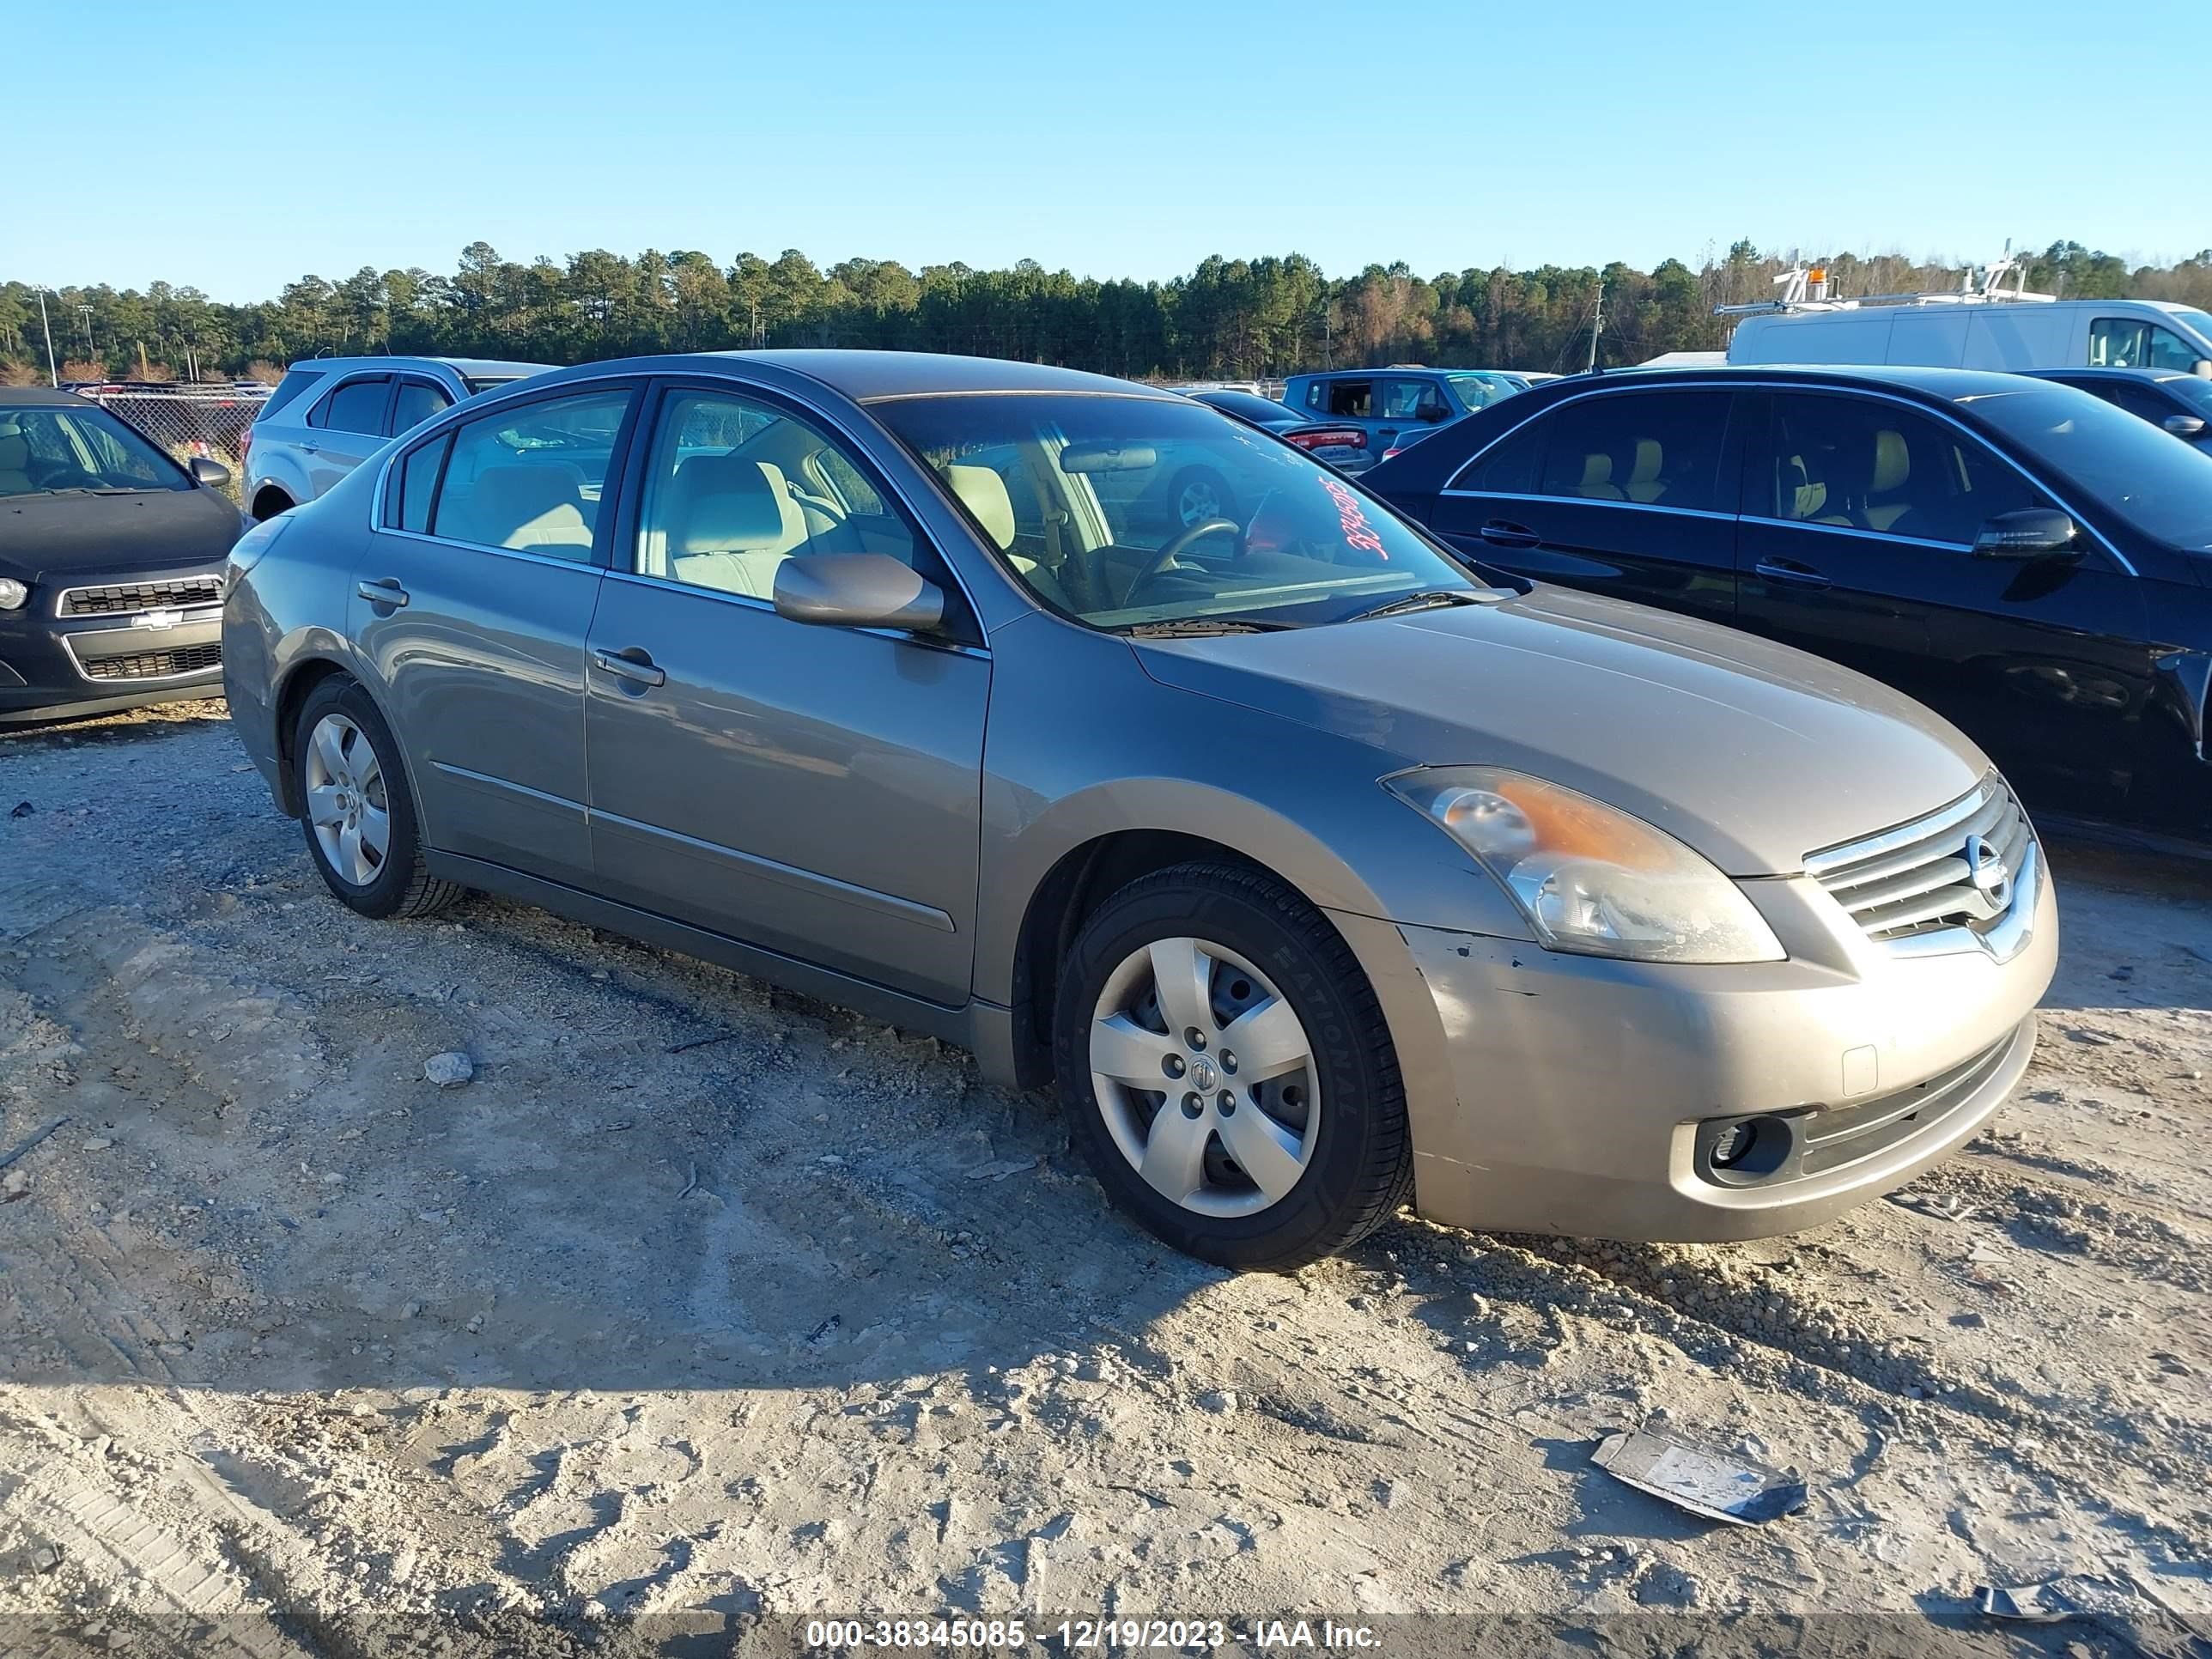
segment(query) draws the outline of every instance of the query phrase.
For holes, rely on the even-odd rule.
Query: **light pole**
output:
[[[46,304],[46,293],[52,291],[40,285],[37,289],[42,331],[49,362],[50,381],[55,388],[58,388],[58,377]]]
[[[96,360],[96,349],[94,340],[92,326],[93,307],[87,304],[80,304],[76,308],[82,319],[87,348],[86,360],[88,364]]]

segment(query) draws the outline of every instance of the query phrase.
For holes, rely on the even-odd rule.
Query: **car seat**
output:
[[[1659,501],[1666,493],[1668,486],[1661,476],[1664,458],[1662,447],[1657,440],[1645,438],[1635,441],[1635,458],[1625,490],[1626,497],[1630,501],[1649,504]]]
[[[29,446],[18,424],[0,426],[0,495],[31,493],[36,487],[27,468],[30,457]]]
[[[945,482],[988,538],[1025,582],[1055,607],[1073,613],[1078,609],[1054,572],[1035,559],[1010,552],[1016,535],[1017,522],[1011,496],[1003,477],[995,469],[982,465],[949,465],[941,469]]]
[[[775,571],[784,560],[810,545],[806,524],[779,467],[726,453],[693,456],[681,465],[670,485],[663,520],[663,546],[657,551],[674,579],[697,586],[772,601]]]
[[[442,519],[437,526],[440,533],[489,545],[527,550],[547,548],[591,548],[593,527],[583,514],[581,498],[568,469],[541,464],[517,464],[489,467],[478,474],[460,501],[462,525],[456,528]]]

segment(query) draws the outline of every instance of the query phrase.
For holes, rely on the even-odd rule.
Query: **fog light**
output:
[[[1738,1164],[1749,1154],[1758,1141],[1758,1130],[1755,1121],[1745,1121],[1729,1126],[1714,1143],[1711,1155],[1712,1164],[1717,1168],[1727,1168]]]

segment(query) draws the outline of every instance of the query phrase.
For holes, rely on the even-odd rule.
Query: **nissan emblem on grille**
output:
[[[1980,835],[1969,836],[1964,850],[1972,885],[1988,902],[1993,913],[2003,911],[2010,896],[2012,877],[1999,851]]]

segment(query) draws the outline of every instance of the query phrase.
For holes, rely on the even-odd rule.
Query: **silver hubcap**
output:
[[[1118,1149],[1148,1184],[1181,1206],[1200,1214],[1232,1218],[1261,1211],[1287,1197],[1310,1163],[1321,1125],[1321,1103],[1310,1042],[1290,1004],[1252,964],[1223,947],[1190,937],[1159,940],[1129,955],[1109,976],[1094,1010],[1089,1048],[1095,1097]]]
[[[308,820],[326,863],[340,878],[353,885],[365,886],[374,882],[385,866],[390,840],[389,801],[380,761],[370,741],[358,726],[341,714],[325,715],[311,734],[304,766]]]
[[[1181,493],[1178,501],[1178,517],[1185,528],[1206,520],[1224,516],[1218,495],[1212,484],[1200,481],[1187,485]]]

